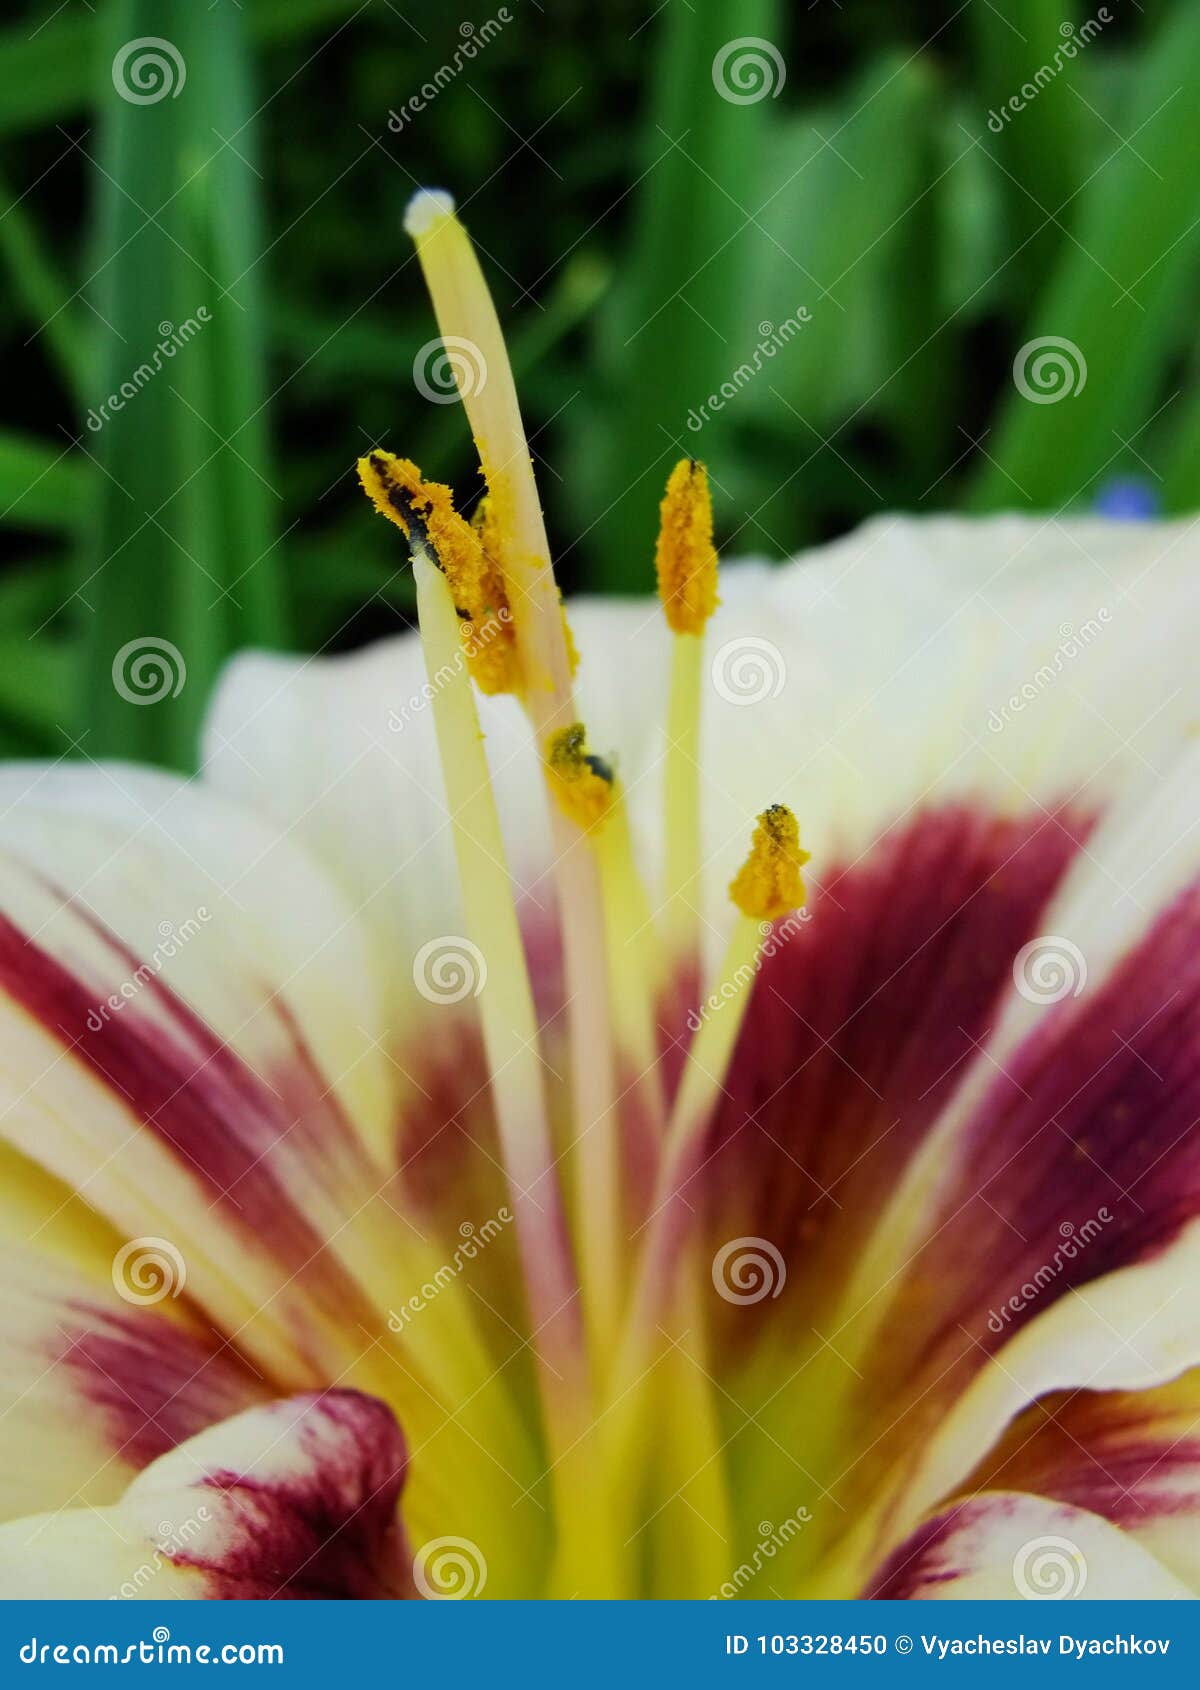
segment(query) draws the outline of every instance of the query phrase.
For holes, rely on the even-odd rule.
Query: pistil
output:
[[[523,681],[522,696],[542,758],[552,738],[575,723],[571,653],[514,383],[495,308],[471,243],[447,195],[422,190],[409,204],[404,226],[414,240],[444,341],[467,351],[454,365],[460,394],[472,428],[487,487],[489,528],[495,539],[515,628]],[[590,1193],[582,1212],[583,1291],[589,1332],[599,1354],[612,1342],[619,1318],[617,1294],[621,1256],[613,1055],[602,899],[595,856],[578,824],[556,806],[552,810],[554,870],[563,943],[572,1090],[580,1180]]]

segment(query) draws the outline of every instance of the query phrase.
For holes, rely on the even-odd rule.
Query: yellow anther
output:
[[[583,723],[576,723],[551,735],[546,744],[546,765],[550,787],[561,810],[583,830],[590,829],[605,818],[614,799],[614,774],[607,764],[587,751],[585,729]]]
[[[493,694],[518,690],[519,678],[515,632],[497,552],[482,541],[481,534],[457,513],[448,487],[423,480],[415,464],[378,449],[358,460],[360,482],[378,510],[400,527],[408,539],[421,541],[446,577],[458,614],[461,645],[472,677],[483,692]]]
[[[803,905],[806,892],[800,871],[810,855],[800,847],[797,819],[785,805],[773,804],[758,818],[749,855],[730,887],[730,895],[742,913],[758,921],[772,921]]]
[[[705,467],[696,460],[683,459],[673,469],[660,508],[660,527],[656,551],[657,586],[668,624],[675,633],[699,635],[717,606],[717,556],[713,545],[711,501]]]

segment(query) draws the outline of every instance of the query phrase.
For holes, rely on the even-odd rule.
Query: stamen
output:
[[[646,1127],[647,1153],[638,1161],[656,1170],[657,1149],[665,1129],[665,1100],[653,1009],[662,973],[659,940],[650,906],[635,862],[627,808],[622,791],[616,789],[604,827],[596,832],[596,848],[603,892],[608,943],[612,1013],[618,1051],[631,1071],[628,1079],[622,1078],[622,1089],[634,1092],[635,1111]]]
[[[397,509],[408,534],[434,720],[449,808],[468,933],[487,961],[487,977],[478,997],[502,1154],[513,1202],[552,1452],[560,1455],[580,1434],[581,1413],[590,1398],[576,1279],[554,1163],[538,1043],[538,1025],[469,673],[454,660],[459,642],[459,617],[450,586],[453,563],[438,547],[446,529],[426,522],[407,486],[396,485]],[[452,524],[449,529],[456,544],[462,536]]]
[[[654,1201],[658,1162],[666,1128],[666,1102],[654,1007],[662,973],[660,940],[634,858],[626,802],[618,789],[605,826],[597,833],[596,846],[604,894],[610,964],[613,1020],[619,1057],[621,1096],[629,1115],[626,1211],[633,1226],[642,1226]],[[717,1588],[724,1580],[733,1528],[721,1452],[723,1441],[709,1385],[711,1374],[702,1304],[702,1282],[694,1240],[688,1240],[680,1267],[680,1317],[686,1331],[655,1372],[654,1394],[663,1416],[657,1433],[665,1442],[655,1459],[709,1527],[696,1540],[672,1545],[672,1557],[688,1564],[684,1587]],[[608,1435],[612,1471],[628,1472],[635,1425],[645,1422],[638,1388],[617,1409]]]
[[[656,1322],[670,1301],[675,1273],[688,1237],[693,1211],[684,1201],[683,1192],[702,1164],[705,1136],[749,1006],[752,985],[760,968],[760,948],[771,931],[770,923],[801,904],[805,892],[798,868],[809,857],[799,846],[798,826],[792,813],[782,805],[773,805],[759,817],[746,863],[731,885],[731,894],[740,911],[714,986],[704,1003],[669,1120],[661,1174],[635,1289],[617,1383],[635,1376],[643,1365]]]
[[[582,830],[587,831],[596,827],[607,818],[614,798],[614,776],[609,764],[586,749],[586,735],[583,723],[575,723],[549,736],[546,748],[546,763],[551,791],[560,809]]]
[[[666,899],[669,938],[675,954],[691,961],[698,947],[698,921],[695,909],[700,880],[700,716],[704,627],[717,605],[717,556],[713,545],[711,500],[704,465],[685,458],[673,469],[660,508],[660,527],[656,551],[658,585],[666,619],[674,635],[667,728],[668,739],[665,772]]]

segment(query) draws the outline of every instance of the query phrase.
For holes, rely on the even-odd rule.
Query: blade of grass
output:
[[[102,473],[82,596],[94,609],[87,629],[88,750],[189,766],[208,691],[224,659],[241,644],[278,644],[283,632],[280,563],[272,544],[278,496],[270,481],[264,430],[265,385],[257,172],[243,20],[235,8],[199,9],[183,0],[119,0],[107,13],[110,42],[105,68],[120,45],[165,31],[179,62],[165,66],[174,90],[152,103],[137,103],[100,84],[102,147],[96,166],[100,216],[92,294],[98,318],[99,365],[89,416],[101,419],[90,446]],[[155,640],[168,642],[169,694],[150,704],[126,675],[139,651]]]
[[[70,288],[43,242],[42,235],[24,200],[13,195],[7,183],[0,177],[0,202],[5,208],[0,214],[0,259],[4,263],[13,293],[27,314],[34,330],[41,334],[45,346],[67,391],[78,397],[81,390],[85,343]]]
[[[0,725],[15,737],[21,755],[61,753],[69,742],[69,701],[73,695],[78,655],[71,644],[0,632]]]
[[[1070,342],[1065,355],[1074,368],[1057,403],[1033,403],[1014,386],[988,445],[991,461],[982,466],[972,499],[978,509],[1017,504],[1047,509],[1083,496],[1146,423],[1162,397],[1168,368],[1194,324],[1193,292],[1200,256],[1200,176],[1194,167],[1200,138],[1200,114],[1193,91],[1200,76],[1200,8],[1186,7],[1167,13],[1136,69],[1126,109],[1104,160],[1081,195],[1073,240],[1066,247],[1014,353],[1027,369],[1032,341],[1048,335]],[[1086,365],[1086,382],[1078,381],[1081,363]]]
[[[739,325],[744,326],[754,218],[773,101],[785,78],[779,8],[774,0],[692,0],[692,4],[668,7],[658,21],[652,59],[657,67],[635,195],[634,229],[629,264],[618,274],[602,329],[600,355],[608,402],[588,434],[577,478],[587,508],[579,514],[597,523],[591,540],[603,586],[615,589],[645,588],[653,549],[657,504],[671,463],[685,452],[688,405],[727,375]],[[749,68],[756,57],[765,79],[763,97],[748,101],[728,97],[754,91],[737,80],[739,63]],[[747,47],[738,53],[737,42],[765,41],[770,49]]]
[[[0,136],[18,133],[72,116],[82,110],[93,96],[97,77],[108,78],[112,49],[102,65],[100,56],[108,44],[95,16],[61,12],[38,27],[20,23],[0,33],[0,87],[5,91],[0,107]],[[257,0],[248,11],[248,29],[254,39],[266,45],[287,41],[329,23],[335,23],[362,9],[365,0]],[[150,8],[149,28],[141,33],[159,36],[178,26],[170,16],[172,0],[160,8]],[[193,0],[192,10],[211,11],[217,9]]]
[[[90,504],[96,480],[91,466],[64,442],[56,446],[6,431],[0,433],[0,525],[54,532],[74,532]]]
[[[1075,27],[1081,7],[1061,0],[1008,0],[1004,6],[976,5],[968,8],[968,20],[974,32],[977,109],[972,115],[974,128],[998,165],[1006,232],[1017,257],[1002,273],[1009,297],[1029,299],[1043,284],[1066,237],[1048,214],[1067,204],[1080,180],[1077,65],[1090,44],[1076,45]],[[1007,104],[1016,96],[1022,108],[1009,112]]]

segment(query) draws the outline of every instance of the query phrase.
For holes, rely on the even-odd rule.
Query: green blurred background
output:
[[[732,551],[781,557],[885,509],[1189,509],[1195,502],[1200,194],[1200,7],[1192,0],[1059,1],[691,0],[428,5],[382,0],[43,0],[11,8],[0,38],[0,310],[6,365],[0,445],[0,749],[9,754],[132,755],[188,768],[211,680],[231,651],[249,643],[309,651],[345,650],[407,623],[412,602],[397,534],[372,517],[353,480],[353,459],[376,441],[408,454],[470,501],[477,485],[462,412],[427,395],[433,320],[399,220],[414,186],[450,188],[480,248],[510,341],[565,589],[642,590],[650,580],[656,502],[671,462],[691,452],[711,466],[720,539]],[[187,680],[149,708],[113,666],[156,640],[174,648]],[[1068,343],[1061,396],[1021,393],[1022,348],[1046,335]],[[133,378],[162,341],[183,334],[150,378]],[[97,409],[132,381],[123,409]]]

